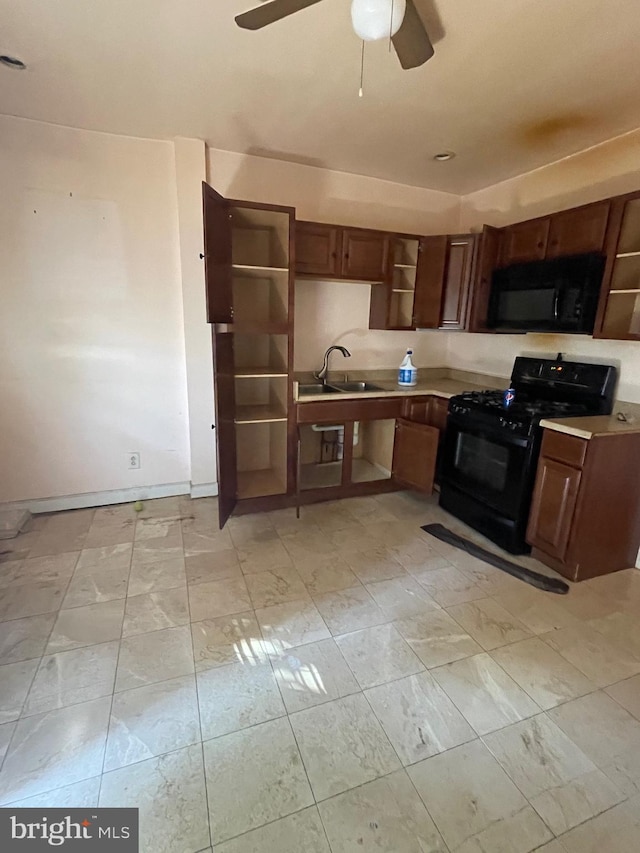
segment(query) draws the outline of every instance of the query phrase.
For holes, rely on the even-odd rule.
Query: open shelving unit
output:
[[[389,315],[389,326],[396,328],[405,328],[409,329],[413,327],[413,315],[417,267],[419,248],[419,242],[418,238],[398,237],[393,241],[392,252],[392,273]]]
[[[640,197],[625,202],[622,224],[612,272],[602,326],[602,333],[604,337],[640,339]]]
[[[288,491],[288,427],[292,358],[291,278],[289,259],[291,217],[288,212],[243,206],[231,207],[232,285],[234,316],[234,364],[237,498],[241,499],[283,494]]]

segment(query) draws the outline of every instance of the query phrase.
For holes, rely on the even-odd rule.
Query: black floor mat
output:
[[[567,594],[570,588],[568,584],[558,579],[549,577],[507,560],[485,549],[471,541],[449,530],[441,524],[425,524],[421,529],[441,540],[529,584],[542,590],[560,594]]]

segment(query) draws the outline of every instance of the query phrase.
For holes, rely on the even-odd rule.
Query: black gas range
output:
[[[530,549],[525,540],[526,529],[542,433],[540,420],[611,413],[617,376],[617,369],[610,365],[564,361],[560,353],[556,359],[517,357],[514,364],[510,384],[516,397],[508,408],[503,403],[503,391],[476,391],[455,396],[450,400],[442,463],[440,505],[511,553],[527,553]]]

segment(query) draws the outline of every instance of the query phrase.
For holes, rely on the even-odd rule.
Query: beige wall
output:
[[[209,148],[209,182],[226,197],[294,206],[298,218],[417,234],[453,233],[459,228],[460,200],[456,195],[402,185],[369,177],[328,170],[305,164],[297,164]],[[342,344],[352,352],[352,357],[343,367],[351,369],[372,367],[393,368],[398,366],[407,348],[414,348],[417,366],[441,366],[446,354],[446,337],[438,333],[375,332],[368,329],[370,287],[366,285],[307,281],[296,283],[295,367],[299,370],[310,370],[320,366],[325,349],[332,344]],[[342,358],[337,354],[331,366],[343,370]]]
[[[504,225],[611,196],[640,189],[640,131],[636,131],[556,163],[472,194],[462,199],[460,230],[479,230],[482,224]],[[640,403],[640,344],[633,342],[595,340],[588,336],[552,335],[492,335],[450,334],[447,341],[448,364],[453,367],[475,370],[508,377],[516,355],[526,353],[555,355],[559,350],[576,358],[615,363],[620,365],[619,398]]]
[[[187,405],[173,144],[76,130],[0,116],[0,285],[2,297],[0,316],[0,501],[15,501],[181,483],[189,480]],[[141,470],[128,470],[128,452],[140,452]]]

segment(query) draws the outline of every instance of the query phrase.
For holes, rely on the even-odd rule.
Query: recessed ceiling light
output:
[[[441,162],[447,161],[452,159],[456,156],[454,152],[446,151],[435,154],[433,157],[434,160]]]
[[[8,55],[0,55],[0,63],[12,69],[17,70],[24,70],[27,68],[26,64],[19,59]]]

